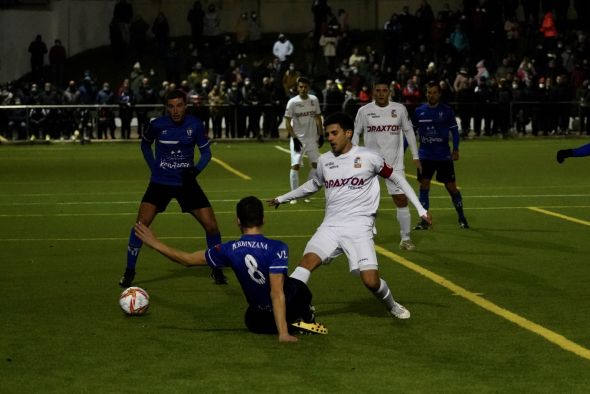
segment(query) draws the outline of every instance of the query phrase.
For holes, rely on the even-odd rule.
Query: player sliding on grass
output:
[[[149,226],[157,214],[165,210],[172,198],[177,200],[183,212],[188,212],[199,222],[206,232],[207,245],[211,247],[221,243],[221,236],[211,204],[196,180],[196,176],[203,171],[211,159],[210,144],[205,134],[202,120],[186,113],[187,106],[185,93],[177,90],[169,93],[166,98],[166,107],[168,115],[157,118],[150,122],[148,129],[142,136],[141,149],[145,160],[151,172],[150,182],[141,202],[136,222],[140,222]],[[135,268],[142,243],[131,229],[128,246],[126,271],[118,284],[123,287],[130,287],[135,277]],[[225,276],[221,270],[213,269],[212,276],[216,284],[227,284]],[[195,146],[199,148],[200,158],[196,166],[194,162]],[[151,146],[155,143],[155,157]]]
[[[298,340],[288,332],[296,327],[312,332],[323,333],[327,332],[321,324],[315,323],[311,303],[312,295],[305,283],[287,276],[288,264],[288,248],[285,243],[267,238],[262,233],[264,219],[262,202],[255,197],[249,196],[239,201],[236,208],[238,225],[242,233],[240,240],[229,241],[205,250],[189,253],[175,249],[159,241],[150,229],[141,223],[136,224],[135,231],[138,237],[146,244],[170,259],[185,266],[201,266],[208,265],[215,269],[232,268],[240,284],[249,305],[245,314],[245,323],[248,329],[254,333],[269,334],[278,333],[279,342],[293,342]]]
[[[392,179],[417,209],[420,217],[431,224],[431,216],[421,205],[415,193],[404,177],[400,177],[384,160],[377,152],[370,149],[353,145],[351,141],[354,127],[352,118],[343,113],[335,113],[326,118],[324,124],[332,150],[320,156],[314,178],[292,191],[268,201],[269,205],[277,207],[283,203],[315,193],[323,186],[325,187],[326,210],[324,220],[306,246],[303,257],[291,277],[307,283],[310,277],[311,272],[322,264],[327,264],[334,258],[343,253],[347,256],[351,273],[359,275],[363,283],[377,298],[383,302],[392,315],[400,319],[410,319],[410,312],[403,306],[395,301],[386,282],[380,278],[373,238],[375,221],[380,197],[380,188],[377,176]]]

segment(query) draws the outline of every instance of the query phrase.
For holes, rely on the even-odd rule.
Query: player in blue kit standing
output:
[[[236,207],[237,223],[242,233],[240,239],[226,242],[197,252],[189,253],[172,248],[157,239],[153,232],[142,223],[135,224],[135,232],[146,244],[173,261],[188,267],[209,265],[214,268],[230,268],[234,271],[249,305],[245,314],[245,325],[251,332],[263,334],[277,334],[280,342],[293,342],[298,340],[289,332],[292,326],[319,333],[326,333],[325,327],[315,322],[311,303],[312,295],[306,284],[299,280],[288,277],[288,246],[283,242],[265,237],[262,232],[264,221],[264,211],[262,202],[257,197],[249,196],[240,200]]]
[[[436,171],[436,181],[443,183],[451,198],[458,216],[459,226],[463,228],[470,228],[464,213],[462,196],[456,185],[454,162],[459,160],[459,134],[454,111],[448,105],[440,103],[441,87],[435,82],[429,82],[427,86],[427,103],[421,105],[415,110],[414,119],[414,126],[417,131],[420,144],[418,152],[421,164],[421,168],[417,175],[420,185],[419,199],[425,209],[429,209],[429,194],[432,177]],[[429,224],[422,219],[414,229],[419,230],[429,229]],[[452,152],[449,146],[449,134],[452,134]]]
[[[196,180],[196,176],[203,171],[211,159],[211,149],[202,122],[199,118],[186,114],[187,105],[186,96],[182,91],[175,90],[169,93],[166,98],[167,115],[153,119],[142,137],[141,148],[145,160],[151,172],[150,182],[141,202],[136,221],[149,226],[157,214],[165,210],[173,197],[177,200],[183,212],[188,212],[199,222],[206,232],[207,245],[211,247],[221,243],[221,236],[214,212],[208,199]],[[119,282],[121,287],[128,287],[132,285],[136,273],[135,268],[142,243],[132,228],[128,245],[126,270]],[[227,280],[221,269],[213,269],[211,274],[216,284],[226,284]],[[200,158],[196,165],[194,164],[195,147],[199,148]],[[155,142],[155,156],[152,146]]]

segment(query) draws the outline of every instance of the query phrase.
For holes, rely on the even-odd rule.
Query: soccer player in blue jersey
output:
[[[152,231],[142,223],[135,224],[135,233],[146,244],[173,261],[188,267],[209,265],[214,268],[230,268],[234,271],[249,305],[245,314],[245,325],[251,332],[263,334],[277,334],[280,342],[294,342],[298,339],[289,332],[291,323],[301,320],[311,323],[307,326],[324,328],[319,323],[311,324],[314,320],[311,304],[312,295],[309,289],[302,281],[288,277],[288,247],[285,243],[265,237],[262,232],[264,220],[264,210],[262,202],[257,197],[249,196],[240,200],[236,207],[237,223],[242,233],[240,239],[226,242],[204,250],[188,253],[172,248],[158,240]]]
[[[169,93],[166,98],[167,115],[153,119],[142,136],[141,149],[145,160],[151,172],[150,182],[141,202],[136,221],[149,226],[157,214],[165,210],[173,197],[177,200],[183,212],[188,212],[199,222],[206,232],[207,245],[211,247],[221,243],[221,236],[214,212],[208,199],[196,180],[196,176],[203,171],[211,159],[210,146],[201,120],[194,116],[186,114],[187,104],[186,95],[181,91],[177,90]],[[132,229],[129,238],[126,270],[119,283],[121,287],[130,287],[135,276],[135,269],[142,242]],[[226,284],[227,282],[222,270],[213,268],[212,277],[217,284]],[[196,165],[194,164],[195,147],[199,148],[200,158]],[[151,148],[155,143],[155,153]]]
[[[451,198],[458,216],[459,226],[463,228],[470,228],[464,213],[462,196],[456,185],[454,162],[459,160],[459,134],[455,116],[453,109],[446,104],[440,103],[441,89],[437,82],[429,82],[427,88],[427,103],[423,104],[416,109],[414,115],[414,126],[417,131],[420,144],[418,152],[421,164],[417,177],[420,184],[419,200],[425,209],[429,209],[429,194],[432,177],[436,171],[436,180],[443,183]],[[428,229],[429,224],[422,219],[414,229],[419,230]],[[449,135],[452,135],[452,152],[449,146]]]
[[[563,163],[566,158],[571,157],[581,157],[590,156],[590,143],[573,149],[569,149],[559,150],[556,155],[556,159],[560,164]]]

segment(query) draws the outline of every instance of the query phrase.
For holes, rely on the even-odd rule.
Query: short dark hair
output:
[[[248,228],[261,226],[263,224],[264,210],[261,200],[254,196],[243,197],[237,204],[236,207],[236,213],[238,218],[240,222],[241,227]]]
[[[308,85],[312,85],[311,84],[310,80],[307,77],[303,76],[299,76],[297,80],[297,84],[302,83],[304,83]]]
[[[389,89],[391,82],[392,81],[388,78],[384,77],[378,77],[373,83],[373,88],[377,85],[387,85]]]
[[[347,114],[343,112],[336,112],[326,117],[323,124],[325,129],[329,125],[333,124],[337,124],[344,130],[350,130],[354,132],[354,120]]]
[[[182,98],[184,102],[187,102],[187,98],[185,93],[181,90],[177,89],[167,93],[166,97],[166,101],[179,98]]]
[[[441,88],[438,82],[433,80],[432,80],[427,83],[427,89],[430,88],[437,87],[440,92]]]

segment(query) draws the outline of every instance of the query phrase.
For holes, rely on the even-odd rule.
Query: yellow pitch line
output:
[[[544,338],[550,342],[585,359],[590,360],[590,350],[581,346],[561,335],[508,310],[501,307],[461,287],[439,275],[420,266],[382,247],[375,245],[376,251],[380,254],[421,275],[442,286],[454,293],[474,303],[482,308],[518,325],[525,329],[534,333]]]
[[[583,225],[590,226],[590,222],[565,215],[557,213],[551,211],[536,207],[526,207],[530,210],[541,213],[547,215],[556,217],[564,220]]]
[[[439,186],[444,186],[444,183],[441,183],[437,181],[433,180],[432,179],[431,184],[433,184]],[[406,173],[405,176],[417,180],[417,176]]]
[[[226,163],[214,157],[211,159],[228,171],[231,172],[245,180],[251,180],[252,178],[245,174],[235,169]]]

